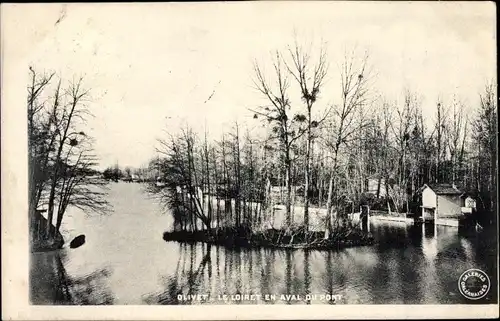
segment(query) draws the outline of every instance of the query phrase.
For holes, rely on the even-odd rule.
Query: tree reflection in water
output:
[[[143,301],[148,304],[159,304],[172,305],[198,303],[198,301],[184,300],[182,302],[178,299],[178,295],[188,296],[198,294],[198,290],[205,272],[205,268],[208,266],[209,279],[211,279],[212,271],[211,264],[211,245],[209,244],[203,246],[203,257],[199,265],[195,268],[196,256],[196,249],[194,244],[180,244],[179,246],[180,250],[179,259],[177,263],[174,275],[168,278],[164,278],[166,290],[158,294],[152,294],[146,297]],[[189,261],[189,270],[186,270],[186,262]],[[189,247],[189,258],[187,258],[188,254],[187,248]]]
[[[291,250],[287,250],[285,255],[286,257],[286,281],[285,279],[286,289],[285,294],[290,294],[292,293],[291,288],[292,279],[291,275],[292,271],[291,272],[292,268],[291,260],[292,252]],[[291,305],[291,301],[287,301],[286,303]]]
[[[309,257],[310,253],[307,249],[304,252],[304,279],[305,293],[304,293],[306,296],[311,294],[310,287],[311,283],[310,266],[310,261]],[[306,303],[309,304],[311,303],[310,300],[306,300]]]
[[[334,300],[319,299],[320,295],[342,295],[341,304],[403,304],[470,303],[458,293],[457,280],[462,272],[470,268],[480,268],[491,276],[492,288],[496,288],[496,240],[485,241],[485,237],[476,233],[464,234],[450,228],[430,226],[400,226],[379,224],[371,230],[380,238],[375,245],[334,251],[316,251],[261,249],[245,249],[237,250],[205,244],[171,244],[163,255],[168,255],[168,273],[163,267],[159,267],[160,282],[152,281],[158,289],[137,287],[137,294],[144,304],[197,304],[201,303],[218,304],[335,304]],[[80,277],[62,251],[32,255],[39,269],[32,268],[32,302],[36,304],[113,304],[120,296],[118,282],[109,282],[111,270],[102,265],[92,273]],[[247,294],[276,295],[276,300],[262,300],[257,301],[235,300],[219,301],[218,296],[225,295]],[[195,300],[178,300],[177,295],[189,296],[198,294],[210,295],[208,302]],[[280,300],[280,294],[301,295],[301,301]],[[498,298],[496,292],[491,290],[487,297],[479,303],[492,302]],[[114,280],[121,280],[128,275],[113,275]],[[124,261],[112,265],[115,273]],[[313,296],[311,301],[304,300],[309,293]],[[161,260],[152,258],[151,265]],[[146,275],[144,279],[152,279],[154,275]]]
[[[99,269],[89,274],[82,276],[69,276],[65,268],[67,258],[64,251],[52,251],[54,252],[36,253],[32,254],[31,260],[30,283],[30,297],[32,304],[57,305],[108,305],[113,304],[114,298],[109,288],[106,283],[111,274],[110,270],[106,268]]]

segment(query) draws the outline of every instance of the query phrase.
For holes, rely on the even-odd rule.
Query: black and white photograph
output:
[[[457,311],[470,318],[498,316],[498,116],[497,111],[496,8],[493,2],[275,1],[215,2],[2,4],[2,249],[8,249],[2,256],[2,290],[6,296],[6,319],[64,318],[64,310],[28,315],[29,309],[69,306],[139,306],[144,313],[158,305],[158,318],[169,319],[174,305],[198,311],[192,318],[223,318],[213,306],[231,309],[233,318],[250,318],[279,307],[283,314],[267,312],[266,318],[294,318],[293,307],[302,309],[301,318],[316,316],[340,318],[347,307],[351,316],[369,317],[372,309],[380,308],[379,317],[390,318],[397,310],[400,318],[457,317]],[[4,284],[25,296],[27,310],[20,311],[20,303]],[[85,318],[92,319],[92,308],[87,307]],[[311,312],[327,308],[327,316]],[[447,309],[433,315],[431,307]]]

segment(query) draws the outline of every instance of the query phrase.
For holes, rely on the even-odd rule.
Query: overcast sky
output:
[[[165,126],[172,132],[184,121],[201,130],[206,125],[212,135],[216,136],[234,120],[247,121],[252,115],[247,109],[262,103],[252,86],[252,60],[268,61],[270,51],[283,48],[293,40],[294,29],[301,41],[317,44],[322,40],[327,42],[330,71],[327,85],[323,91],[324,103],[335,103],[339,92],[337,67],[345,50],[356,47],[361,54],[367,49],[375,76],[373,88],[390,100],[397,100],[406,87],[424,96],[423,104],[431,118],[437,97],[441,96],[445,101],[456,94],[469,105],[477,104],[478,93],[487,81],[494,79],[496,71],[495,24],[495,8],[493,3],[370,3],[304,2],[188,3],[148,4],[91,4],[47,5],[41,10],[25,10],[23,18],[37,27],[18,25],[19,36],[28,35],[32,41],[21,46],[29,63],[39,70],[55,70],[67,78],[83,73],[87,87],[92,88],[94,100],[91,107],[96,118],[90,121],[91,133],[96,139],[96,150],[103,167],[118,162],[122,166],[140,166],[154,156],[155,143]]]

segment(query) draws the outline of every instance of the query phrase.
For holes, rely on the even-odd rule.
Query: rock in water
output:
[[[77,248],[84,244],[85,242],[85,235],[82,234],[74,238],[70,243],[70,248]]]

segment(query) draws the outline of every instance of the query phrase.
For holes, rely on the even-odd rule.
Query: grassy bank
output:
[[[368,245],[373,244],[373,237],[367,233],[357,228],[344,228],[334,232],[325,240],[325,232],[315,231],[306,232],[300,228],[291,229],[287,230],[283,229],[268,229],[257,231],[253,231],[249,228],[242,227],[236,228],[228,228],[193,231],[179,231],[165,232],[162,238],[166,241],[173,241],[191,243],[201,242],[235,248],[245,247],[246,248],[284,248],[330,250],[339,249],[348,247]]]

